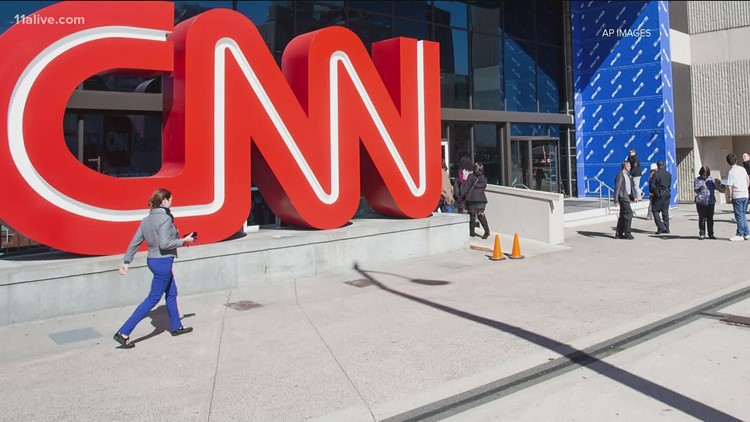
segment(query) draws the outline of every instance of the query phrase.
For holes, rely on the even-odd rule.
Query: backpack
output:
[[[696,204],[703,205],[710,205],[711,193],[711,189],[706,185],[706,189],[700,189],[696,195],[695,200]],[[705,181],[704,184],[706,184],[707,183]]]

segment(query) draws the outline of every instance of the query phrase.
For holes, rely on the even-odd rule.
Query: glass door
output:
[[[533,140],[531,144],[532,155],[531,160],[532,171],[534,183],[532,189],[547,192],[559,192],[558,171],[558,142],[551,140]]]
[[[554,139],[511,139],[511,181],[510,186],[555,193],[560,192],[558,154],[558,140]]]
[[[510,186],[512,187],[529,188],[531,178],[530,155],[530,142],[526,140],[511,140],[511,177]]]
[[[447,156],[446,157],[449,161],[446,163],[449,168],[449,174],[452,179],[458,176],[459,165],[461,158],[466,157],[473,161],[471,128],[471,124],[459,122],[443,122],[443,138],[448,140]]]

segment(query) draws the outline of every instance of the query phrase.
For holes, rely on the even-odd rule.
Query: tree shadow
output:
[[[131,341],[133,344],[150,339],[158,335],[170,330],[170,323],[166,305],[161,305],[149,312],[148,316],[151,320],[151,325],[155,328],[152,332]],[[194,316],[195,316],[194,312],[182,315],[181,320]]]
[[[413,283],[424,285],[437,286],[445,285],[450,284],[450,282],[441,280],[423,279],[412,279],[408,277],[397,274],[387,272],[379,271],[369,271],[370,274],[379,274],[392,276],[407,280]],[[361,272],[358,267],[356,263],[354,269]],[[373,281],[373,280],[368,277],[368,280]]]
[[[362,270],[355,262],[354,269],[376,286],[384,291],[415,302],[504,332],[563,355],[565,362],[541,372],[549,373],[571,365],[585,367],[601,375],[701,420],[724,421],[742,421],[733,416],[620,368],[606,362],[590,354],[566,344],[540,334],[529,331],[522,328],[473,314],[393,289],[383,284],[371,275],[378,272]],[[441,401],[442,406],[437,409],[428,405],[408,413],[417,413],[408,420],[420,420],[440,414],[447,408],[454,408],[490,398],[510,387],[502,384],[494,388],[482,387]],[[531,374],[515,383],[540,377],[545,374]],[[610,345],[608,349],[618,346]],[[469,394],[476,391],[475,395]],[[407,277],[397,276],[406,279]]]

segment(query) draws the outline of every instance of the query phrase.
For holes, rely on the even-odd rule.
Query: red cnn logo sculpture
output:
[[[284,222],[319,229],[340,228],[354,216],[362,193],[375,210],[390,217],[421,218],[432,214],[441,190],[439,49],[437,43],[398,38],[373,44],[372,60],[356,35],[343,27],[330,27],[296,37],[284,50],[281,72],[255,26],[240,13],[223,9],[211,10],[173,27],[173,4],[165,2],[64,2],[36,12],[47,17],[83,16],[84,25],[15,25],[0,37],[0,50],[4,58],[0,71],[0,175],[3,186],[0,220],[38,242],[68,252],[93,255],[119,254],[123,251],[140,221],[147,213],[146,201],[156,187],[170,188],[176,199],[172,211],[179,229],[200,231],[202,243],[224,240],[239,229],[250,213],[251,177],[274,212]],[[101,174],[83,165],[67,149],[61,125],[71,92],[89,76],[119,69],[164,74],[164,107],[161,170],[152,177],[118,178]]]

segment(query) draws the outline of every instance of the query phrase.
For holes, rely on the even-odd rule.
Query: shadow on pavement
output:
[[[427,285],[434,286],[438,286],[450,284],[450,282],[441,280],[421,279],[413,279],[397,274],[387,272],[379,271],[369,271],[368,274],[378,274],[387,275],[404,279],[417,284]],[[367,277],[369,281],[374,282],[374,279]],[[355,269],[361,272],[356,264],[355,265]]]
[[[148,316],[151,320],[151,325],[155,328],[152,332],[146,335],[133,340],[131,343],[135,344],[149,339],[170,330],[170,326],[169,317],[167,312],[166,305],[161,305],[149,312]],[[181,320],[195,315],[193,312],[182,316]]]
[[[666,240],[679,239],[696,240],[700,240],[698,236],[683,236],[671,234],[662,234],[658,235],[652,234],[652,236],[650,237]]]
[[[577,231],[578,234],[587,237],[599,237],[610,238],[614,239],[614,233],[607,232],[605,233],[601,232],[587,231]]]
[[[467,405],[472,402],[482,401],[520,383],[540,377],[548,373],[572,364],[587,368],[621,384],[701,420],[722,421],[741,421],[719,410],[601,360],[587,353],[555,340],[512,325],[479,316],[393,289],[376,280],[371,274],[376,273],[363,270],[355,262],[354,269],[376,286],[387,292],[448,313],[507,333],[564,355],[568,361],[543,373],[526,377],[510,385],[501,385],[495,388],[478,387],[476,394],[468,397],[464,394],[452,404],[449,399],[441,400],[441,405],[436,409],[430,405],[408,412],[407,420],[419,420],[432,417],[448,410]],[[392,420],[401,420],[396,416]],[[410,280],[407,277],[398,276]]]

